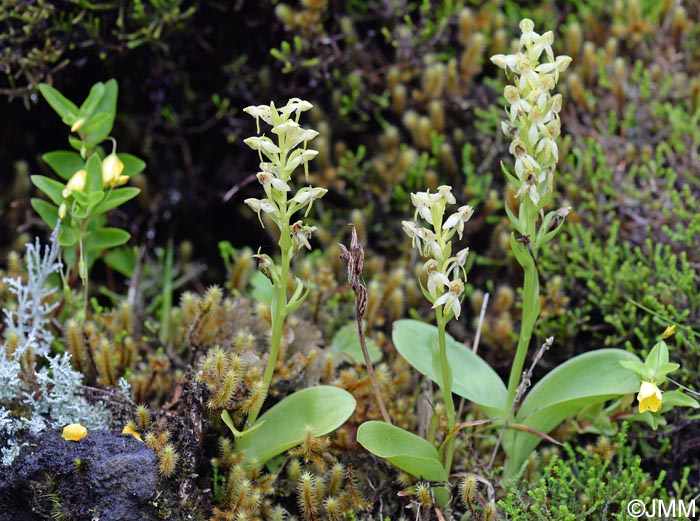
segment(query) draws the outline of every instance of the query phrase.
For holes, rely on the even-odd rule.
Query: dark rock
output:
[[[23,448],[21,453],[9,468],[0,467],[0,521],[32,521],[46,519],[72,519],[78,521],[98,519],[102,521],[147,521],[155,519],[151,503],[158,485],[158,467],[156,455],[143,444],[131,436],[105,431],[89,431],[88,436],[77,442],[67,441],[62,438],[60,429],[46,432],[34,439],[30,446]]]

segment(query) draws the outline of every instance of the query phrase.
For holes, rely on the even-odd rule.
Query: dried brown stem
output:
[[[367,305],[367,291],[365,286],[360,282],[364,260],[364,252],[362,247],[357,240],[357,234],[354,225],[350,224],[352,228],[350,249],[339,243],[341,251],[341,258],[347,262],[348,266],[348,279],[353,289],[355,296],[355,303],[358,333],[361,347],[368,373],[371,381],[374,394],[382,416],[385,422],[391,424],[391,421],[383,401],[372,363],[367,348],[363,328],[363,320]]]

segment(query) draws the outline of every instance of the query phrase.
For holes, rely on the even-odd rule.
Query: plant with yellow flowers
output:
[[[672,325],[664,331],[659,340],[651,349],[644,362],[636,360],[622,361],[621,365],[636,373],[641,381],[637,397],[639,414],[634,418],[646,422],[656,429],[660,423],[664,423],[663,416],[655,414],[666,412],[675,406],[691,407],[696,408],[700,407],[697,401],[680,389],[662,392],[658,386],[672,380],[667,376],[680,368],[679,363],[670,363],[668,346],[665,340],[675,333],[676,326]],[[687,389],[683,390],[693,392]]]
[[[140,189],[133,187],[121,187],[133,176],[144,170],[145,163],[133,155],[116,152],[116,140],[110,136],[115,118],[118,89],[117,83],[114,79],[94,84],[85,100],[79,108],[50,85],[39,85],[42,95],[70,129],[69,143],[74,150],[60,150],[47,153],[41,156],[62,181],[40,175],[31,176],[32,181],[49,199],[32,198],[32,206],[47,224],[53,229],[59,228],[58,241],[62,249],[62,256],[69,273],[64,274],[65,288],[71,287],[76,274],[83,282],[82,311],[78,311],[78,316],[84,316],[88,286],[88,272],[94,261],[110,249],[126,243],[131,235],[120,228],[106,226],[106,213],[137,196]],[[106,140],[111,141],[111,152],[107,153],[99,146]]]

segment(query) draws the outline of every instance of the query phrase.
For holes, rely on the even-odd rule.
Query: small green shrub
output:
[[[600,438],[596,446],[574,447],[567,443],[564,447],[564,456],[554,455],[536,480],[531,484],[515,481],[508,485],[506,498],[498,502],[506,514],[506,519],[542,521],[546,520],[569,521],[588,519],[629,520],[626,508],[629,501],[637,499],[650,503],[652,499],[668,499],[666,491],[661,487],[666,473],[662,471],[655,480],[640,467],[640,457],[634,454],[633,449],[626,441],[627,425],[625,424],[614,439]]]

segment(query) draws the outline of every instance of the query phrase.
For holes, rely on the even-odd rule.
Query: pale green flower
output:
[[[296,250],[301,249],[302,246],[307,248],[307,249],[311,250],[311,246],[309,240],[312,235],[317,229],[315,226],[309,226],[303,225],[302,221],[300,220],[291,225],[291,235],[295,243]]]
[[[442,227],[443,230],[448,230],[455,228],[460,239],[462,238],[465,223],[470,219],[474,212],[473,208],[467,204],[459,208],[457,212],[452,214],[445,222]]]
[[[439,265],[435,259],[429,259],[424,265],[424,270],[428,275],[427,289],[429,294],[434,298],[438,297],[438,293],[442,293],[444,287],[449,286],[450,281],[447,276],[439,271]]]
[[[464,290],[464,285],[462,281],[457,279],[450,283],[448,292],[436,299],[432,307],[436,308],[442,305],[444,306],[443,312],[447,313],[451,310],[454,314],[455,318],[458,319],[461,313],[461,305],[460,298]]]

